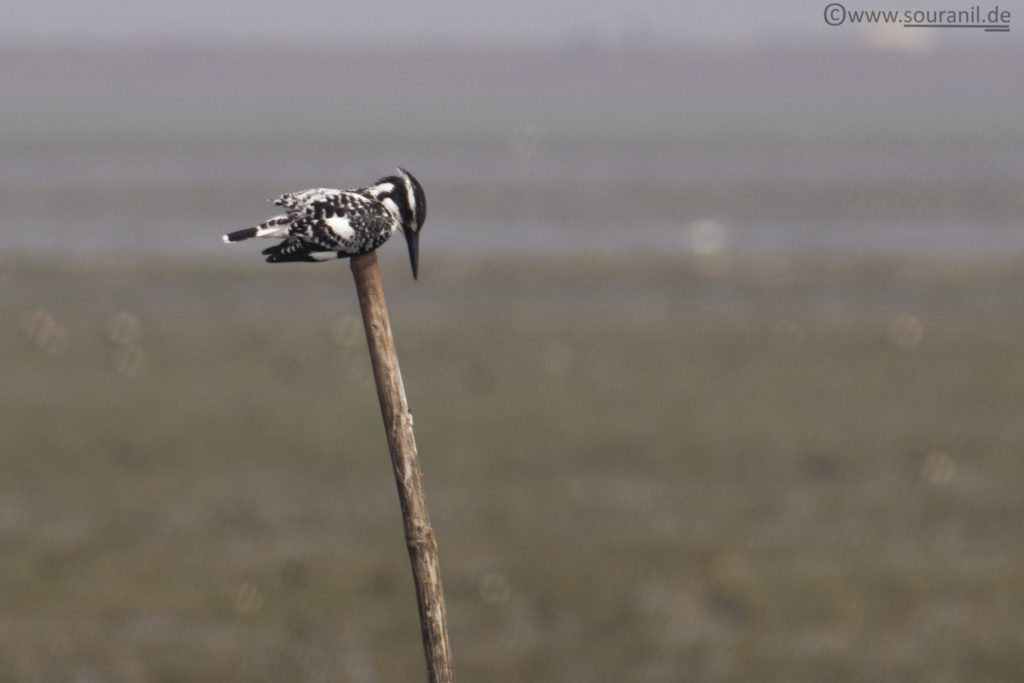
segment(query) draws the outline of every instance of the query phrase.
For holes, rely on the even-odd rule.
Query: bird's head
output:
[[[418,274],[418,248],[419,234],[425,221],[427,208],[424,192],[419,182],[405,169],[399,168],[398,175],[388,176],[380,179],[369,188],[370,193],[388,209],[398,217],[398,226],[407,242],[414,280]]]

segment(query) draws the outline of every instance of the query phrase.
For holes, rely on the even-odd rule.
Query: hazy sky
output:
[[[823,24],[823,0],[782,0],[770,3],[748,0],[635,0],[628,3],[621,0],[520,0],[498,3],[473,0],[442,0],[437,2],[305,0],[286,4],[261,0],[92,0],[40,0],[6,4],[0,35],[47,41],[78,39],[218,38],[282,40],[298,43],[312,39],[321,42],[332,39],[374,42],[389,37],[393,40],[516,42],[532,39],[559,42],[569,40],[658,40],[689,43],[736,43],[792,37],[831,40],[838,34]],[[872,9],[879,5],[875,0],[865,0],[859,7]],[[898,8],[912,7],[923,3],[900,0]]]

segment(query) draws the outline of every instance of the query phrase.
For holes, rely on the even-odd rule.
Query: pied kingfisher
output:
[[[229,233],[222,238],[225,243],[236,243],[253,237],[284,238],[282,242],[263,251],[267,262],[274,263],[294,261],[314,262],[368,253],[382,245],[396,229],[401,230],[407,242],[414,280],[418,272],[418,237],[426,216],[426,200],[421,184],[407,171],[399,167],[398,175],[383,177],[368,187],[344,190],[317,188],[283,194],[272,203],[285,208],[285,214],[276,216],[257,226]]]

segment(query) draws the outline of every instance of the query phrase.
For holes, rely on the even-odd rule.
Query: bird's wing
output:
[[[378,246],[390,232],[390,215],[379,202],[361,193],[349,191],[318,191],[308,191],[304,199],[294,209],[288,208],[291,219],[290,236],[313,244],[324,249],[355,253]]]
[[[298,214],[303,213],[308,205],[313,202],[320,201],[328,197],[347,193],[348,191],[330,188],[311,188],[298,191],[285,193],[273,201],[274,204],[285,208],[289,215]]]

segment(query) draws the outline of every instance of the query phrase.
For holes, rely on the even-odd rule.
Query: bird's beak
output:
[[[408,247],[412,270],[414,279],[417,279],[418,273],[418,245],[419,235],[418,231],[407,230],[403,233],[405,237]]]

